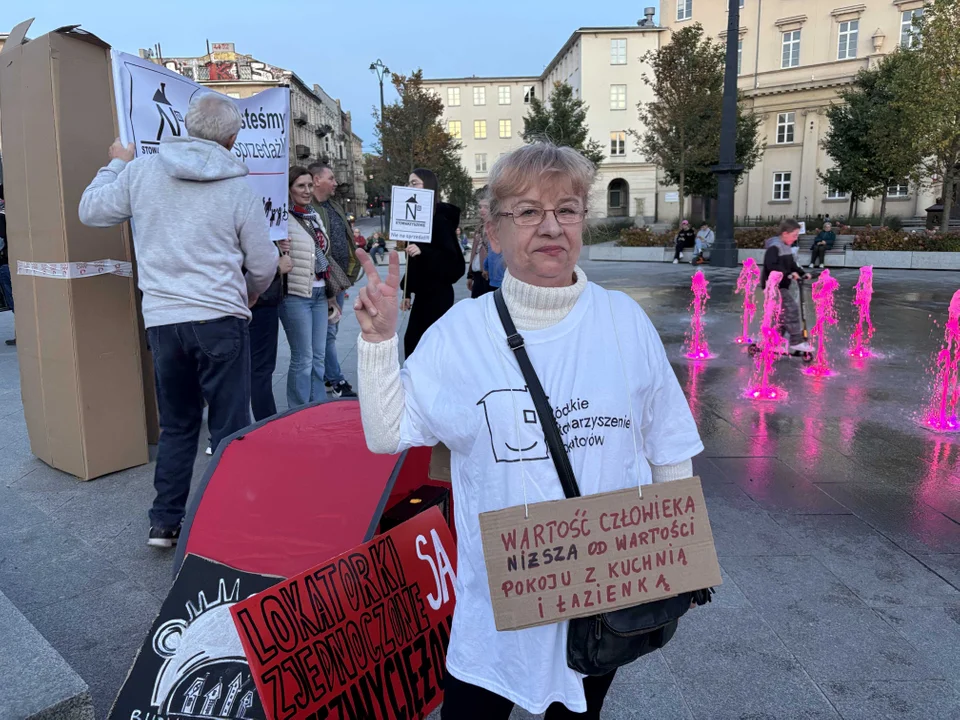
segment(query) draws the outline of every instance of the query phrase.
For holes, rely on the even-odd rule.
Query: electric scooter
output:
[[[799,298],[799,304],[802,326],[803,338],[804,342],[809,342],[809,333],[805,314],[804,291],[804,287],[805,283],[802,274],[798,280]],[[812,352],[789,351],[789,340],[786,340],[784,345],[779,350],[779,354],[783,356],[797,357],[801,358],[804,363],[810,363],[815,358]],[[754,356],[761,351],[757,343],[753,343],[746,347],[750,356]]]

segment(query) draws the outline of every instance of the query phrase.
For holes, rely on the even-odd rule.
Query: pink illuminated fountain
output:
[[[837,316],[834,301],[834,294],[840,284],[831,276],[829,270],[825,269],[813,284],[812,289],[813,302],[817,319],[811,331],[811,337],[815,338],[817,346],[813,364],[804,370],[804,374],[820,377],[829,376],[833,374],[828,365],[826,346],[827,342],[827,327],[837,323]]]
[[[691,288],[694,297],[691,303],[691,322],[690,333],[688,337],[686,358],[696,360],[709,359],[710,353],[702,320],[706,310],[706,302],[709,298],[708,288],[709,284],[701,270],[694,274],[691,284]]]
[[[782,273],[776,271],[770,273],[764,292],[763,311],[758,348],[755,358],[756,370],[752,383],[745,393],[745,397],[756,400],[778,400],[786,397],[786,391],[771,383],[774,364],[782,352],[783,342],[779,329],[779,323],[782,303],[779,289]]]
[[[863,359],[871,356],[869,345],[874,333],[874,327],[872,323],[870,306],[873,292],[873,266],[861,267],[858,281],[855,287],[855,296],[853,303],[858,312],[858,320],[850,339],[850,357]]]
[[[926,425],[933,430],[941,432],[960,432],[960,420],[957,415],[958,401],[960,397],[960,289],[953,295],[949,308],[944,343],[936,358],[936,379],[934,385],[934,392],[926,418]]]
[[[754,342],[749,333],[749,326],[755,316],[757,307],[754,301],[754,291],[759,285],[761,273],[754,258],[745,258],[743,267],[737,281],[735,293],[743,293],[743,327],[741,335],[734,340],[737,344],[748,345]]]

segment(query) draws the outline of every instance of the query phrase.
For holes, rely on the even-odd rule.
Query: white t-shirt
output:
[[[447,669],[459,679],[507,698],[534,714],[541,712],[557,700],[576,712],[586,711],[581,675],[566,667],[567,622],[515,631],[498,632],[495,627],[480,536],[479,513],[565,497],[516,359],[509,348],[491,295],[460,302],[428,330],[400,373],[405,392],[400,450],[442,442],[450,448],[458,559],[455,614],[447,658]],[[527,351],[558,417],[582,494],[593,494],[651,482],[650,464],[669,465],[685,461],[704,450],[690,411],[657,332],[641,308],[628,296],[589,283],[571,312],[560,323],[542,330],[523,332]],[[636,462],[635,446],[645,461]],[[632,423],[627,398],[632,398]]]

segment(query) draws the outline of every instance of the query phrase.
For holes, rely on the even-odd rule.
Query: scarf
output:
[[[303,227],[313,236],[315,245],[315,273],[317,278],[326,280],[329,274],[329,262],[326,256],[329,248],[329,243],[317,214],[312,206],[300,206],[293,203],[291,211]]]

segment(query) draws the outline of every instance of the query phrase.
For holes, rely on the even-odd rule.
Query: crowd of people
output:
[[[289,238],[273,243],[261,199],[255,197],[246,180],[248,169],[231,151],[242,121],[232,100],[212,92],[194,99],[185,117],[187,135],[163,139],[158,153],[134,160],[134,147],[115,142],[108,150],[109,160],[82,195],[79,212],[82,223],[102,228],[132,219],[144,321],[154,364],[161,429],[154,480],[157,495],[150,512],[149,545],[171,548],[178,540],[194,466],[205,405],[212,453],[225,438],[277,412],[272,385],[281,324],[291,350],[285,397],[290,409],[328,398],[356,397],[340,366],[335,344],[346,293],[360,277],[354,228],[333,195],[338,184],[333,169],[322,163],[289,169]],[[380,239],[372,244],[386,251]]]

